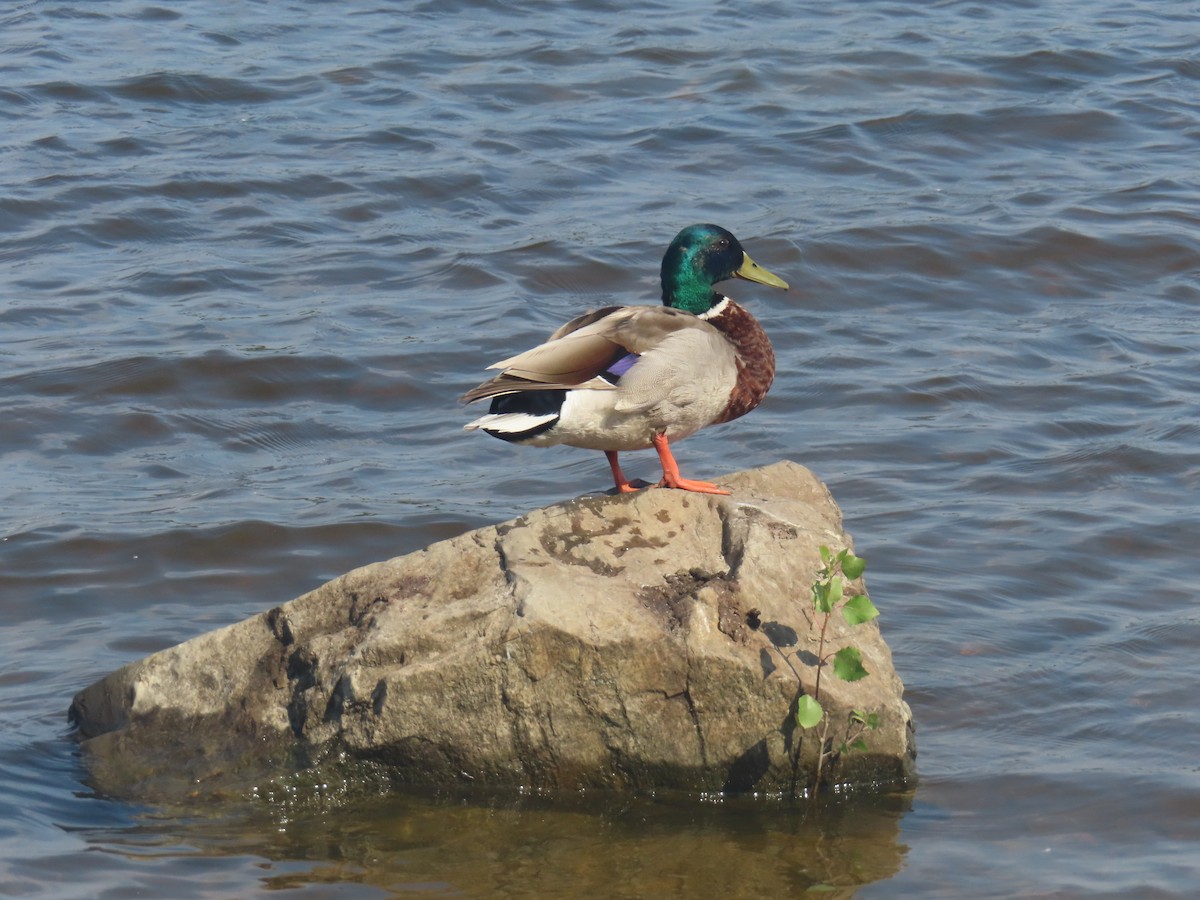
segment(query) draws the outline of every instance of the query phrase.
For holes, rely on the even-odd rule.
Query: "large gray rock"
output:
[[[401,781],[440,784],[469,782],[544,788],[670,789],[787,792],[804,789],[815,768],[817,737],[793,725],[797,697],[814,689],[817,660],[809,589],[820,563],[817,546],[848,547],[837,507],[824,487],[806,468],[786,462],[725,477],[732,498],[651,488],[633,495],[582,497],[441,542],[416,553],[359,568],[289,603],[132,663],[76,695],[71,711],[101,789],[124,794],[154,793],[279,768],[335,759],[373,761]],[[865,735],[868,750],[836,755],[825,764],[823,781],[892,787],[913,776],[912,716],[875,621],[851,629],[835,614],[827,636],[827,652],[850,643],[859,648],[870,677],[849,684],[823,672],[820,698],[830,717],[827,747],[840,743],[851,708],[879,714],[879,727]]]

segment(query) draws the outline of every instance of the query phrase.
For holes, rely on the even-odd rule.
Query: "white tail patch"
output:
[[[519,434],[553,421],[559,417],[556,413],[537,415],[525,413],[498,413],[485,415],[465,425],[464,430],[469,431],[478,429],[513,434]]]

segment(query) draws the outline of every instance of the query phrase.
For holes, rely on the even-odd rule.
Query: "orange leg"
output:
[[[663,469],[662,486],[697,492],[727,495],[731,492],[723,489],[712,483],[681,478],[678,466],[670,450],[668,441],[665,434],[656,434],[653,438],[653,444],[658,453]]]
[[[627,478],[622,471],[619,464],[617,451],[604,451],[608,460],[618,492],[623,493],[632,493],[638,491],[629,482]]]

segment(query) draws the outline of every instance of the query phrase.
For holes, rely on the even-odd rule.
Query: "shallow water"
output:
[[[599,896],[771,894],[829,884],[848,896],[1188,896],[1200,888],[1197,643],[1200,306],[1200,14],[1186,5],[1145,3],[861,3],[810,10],[773,2],[705,8],[664,0],[631,15],[614,3],[193,3],[18,2],[0,14],[0,889],[18,896]],[[814,469],[842,504],[918,723],[920,785],[911,796],[835,803],[818,812],[751,800],[717,803],[375,796],[279,784],[224,808],[146,809],[91,795],[64,718],[72,693],[128,661],[288,599],[346,570],[608,483],[600,453],[515,448],[459,431],[468,414],[454,402],[489,363],[529,344],[584,307],[655,300],[659,256],[677,229],[712,220],[738,233],[755,259],[793,284],[788,295],[738,281],[728,290],[758,313],[774,340],[782,368],[769,400],[750,417],[694,437],[678,448],[685,474],[703,478],[788,457]],[[652,455],[630,454],[627,473],[654,479]]]

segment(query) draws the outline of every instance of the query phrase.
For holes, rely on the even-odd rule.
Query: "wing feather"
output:
[[[488,367],[501,370],[501,374],[466,393],[461,399],[466,403],[506,393],[553,389],[612,390],[617,388],[598,376],[617,360],[628,353],[642,355],[654,349],[669,336],[683,329],[697,328],[717,333],[713,326],[692,314],[669,307],[611,307],[579,316],[556,331],[546,342]]]

